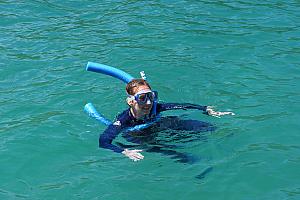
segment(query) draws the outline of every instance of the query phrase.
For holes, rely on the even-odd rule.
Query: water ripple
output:
[[[0,125],[2,174],[0,195],[9,198],[35,198],[40,199],[55,192],[55,198],[71,197],[89,199],[104,198],[119,199],[121,195],[126,199],[146,198],[200,199],[223,199],[225,190],[228,199],[250,199],[269,198],[275,196],[294,198],[299,196],[296,167],[299,162],[298,126],[299,116],[299,50],[299,1],[249,1],[245,0],[231,1],[178,1],[174,2],[154,1],[62,1],[38,0],[18,2],[8,0],[0,2],[1,31],[0,36]],[[177,145],[187,141],[190,146],[180,146],[179,150],[194,153],[202,157],[210,157],[195,165],[180,165],[167,158],[147,153],[143,162],[133,163],[119,155],[98,148],[98,136],[106,127],[97,125],[81,111],[86,102],[93,102],[105,116],[112,119],[117,113],[126,108],[124,84],[109,77],[87,72],[84,68],[88,60],[118,67],[137,77],[139,71],[145,70],[153,87],[159,90],[161,100],[168,102],[186,102],[217,106],[217,110],[233,110],[237,116],[217,119],[191,111],[184,112],[189,117],[214,123],[218,128],[216,132],[203,138],[179,133],[177,137],[167,137],[158,138]],[[191,180],[212,164],[214,168],[199,185]],[[18,180],[23,180],[22,185],[8,184],[15,179],[15,166],[18,166]],[[24,187],[27,182],[33,189],[27,194],[20,192]],[[53,174],[40,173],[55,169]],[[276,178],[266,175],[272,172],[276,174]],[[209,194],[214,187],[214,197]],[[267,186],[262,190],[260,184]]]

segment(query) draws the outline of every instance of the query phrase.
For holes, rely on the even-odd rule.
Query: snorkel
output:
[[[86,70],[89,71],[95,72],[111,76],[120,80],[126,83],[127,85],[131,80],[135,79],[132,76],[125,72],[119,69],[105,65],[92,62],[88,62],[87,67],[86,65]],[[98,121],[106,125],[108,125],[112,124],[111,120],[106,119],[104,116],[97,112],[96,108],[91,104],[93,103],[87,103],[84,108],[84,111],[88,113],[91,117],[96,119]],[[153,106],[150,114],[153,119],[156,115],[156,107],[157,103],[157,99],[153,101]],[[146,80],[146,76],[144,71],[143,70],[140,74],[142,78],[142,79]],[[138,125],[140,127],[133,127],[133,129],[140,129],[144,128],[144,126]],[[147,127],[149,123],[146,123],[141,125],[147,125]]]
[[[152,118],[156,117],[156,110],[158,99],[157,97],[156,99],[154,99],[153,104],[152,110],[150,116]],[[147,79],[144,71],[141,71],[140,73],[142,80],[143,78],[146,82]],[[155,95],[157,96],[157,94]]]

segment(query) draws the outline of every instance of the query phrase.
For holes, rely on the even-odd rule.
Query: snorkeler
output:
[[[124,145],[120,144],[116,145],[112,144],[113,140],[123,131],[123,137],[128,141],[137,144],[142,144],[146,141],[156,132],[168,129],[176,130],[195,131],[193,132],[211,131],[215,128],[209,123],[193,120],[183,120],[178,117],[160,117],[160,113],[164,111],[182,109],[184,110],[189,109],[194,109],[201,110],[205,114],[217,117],[224,115],[235,115],[231,112],[217,112],[212,109],[212,107],[186,103],[158,103],[158,94],[156,91],[152,91],[150,85],[143,79],[133,79],[126,85],[126,91],[128,96],[126,100],[129,106],[130,107],[117,116],[115,121],[107,127],[105,131],[99,136],[99,147],[109,149],[115,152],[123,154],[130,159],[137,161],[142,159],[145,157],[140,153],[144,150],[138,149],[129,149]],[[161,145],[161,144],[145,150],[149,152],[158,152],[180,158],[184,162],[186,155],[172,150],[165,150],[166,145]],[[149,124],[142,129],[134,130],[130,130],[130,128],[145,124]]]

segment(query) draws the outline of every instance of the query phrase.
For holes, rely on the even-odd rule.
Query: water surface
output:
[[[176,1],[66,1],[0,1],[0,110],[1,116],[0,125],[0,199],[200,199],[300,199],[299,179],[300,155],[299,129],[300,27],[299,1]],[[213,118],[192,110],[168,112],[168,115],[185,115],[182,117],[213,123],[219,128],[205,139],[182,144],[177,150],[201,157],[200,161],[193,165],[178,163],[168,157],[153,153],[144,153],[145,159],[137,163],[111,151],[98,148],[98,135],[106,128],[87,116],[83,111],[84,103],[91,102],[106,116],[111,119],[126,108],[124,84],[110,77],[84,71],[88,60],[117,67],[135,76],[144,69],[153,88],[159,91],[160,100],[167,102],[185,102],[217,106],[217,110],[233,110],[237,115],[233,117]]]

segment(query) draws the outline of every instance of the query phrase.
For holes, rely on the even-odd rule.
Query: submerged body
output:
[[[231,112],[215,112],[211,106],[202,106],[194,104],[164,103],[158,103],[158,93],[152,90],[146,79],[145,74],[141,72],[142,79],[135,79],[122,71],[111,67],[95,63],[88,63],[86,70],[98,72],[112,76],[121,80],[127,83],[126,88],[127,99],[126,100],[129,108],[117,116],[116,120],[112,123],[100,115],[93,115],[92,111],[90,115],[108,126],[106,130],[99,136],[99,146],[103,148],[109,149],[115,152],[120,153],[132,160],[137,161],[143,159],[144,157],[141,152],[144,150],[148,152],[156,152],[170,156],[180,162],[189,163],[196,161],[192,155],[175,151],[176,145],[169,145],[164,141],[159,138],[157,133],[164,131],[164,137],[172,136],[172,143],[174,140],[173,135],[176,138],[186,138],[192,135],[196,135],[199,139],[199,132],[212,131],[215,129],[210,123],[198,121],[199,120],[185,120],[175,116],[161,117],[160,113],[167,110],[186,109],[197,109],[202,111],[206,114],[211,116],[218,117],[225,115],[235,115]],[[113,144],[113,140],[122,132],[122,136],[128,141],[134,143],[134,145],[125,145],[117,142],[117,145]],[[213,169],[209,167],[195,178],[201,179]],[[193,141],[196,138],[189,138],[189,141]],[[172,130],[169,136],[170,132],[164,130]]]
[[[105,148],[112,150],[115,152],[123,154],[130,159],[137,161],[142,159],[145,157],[140,153],[142,149],[129,149],[120,145],[116,145],[111,142],[123,131],[125,131],[123,136],[129,141],[138,144],[140,144],[148,140],[147,135],[151,136],[155,132],[168,129],[198,132],[212,130],[214,128],[208,123],[195,120],[182,120],[177,117],[170,117],[160,118],[160,113],[167,110],[190,109],[195,109],[203,111],[205,114],[218,117],[224,115],[232,113],[228,112],[216,112],[211,108],[212,107],[186,103],[181,104],[179,103],[158,103],[158,93],[152,90],[149,84],[144,79],[134,79],[127,84],[126,89],[127,97],[126,101],[129,106],[130,107],[117,117],[113,124],[110,124],[104,132],[99,136],[99,146]],[[160,145],[154,144],[159,148],[154,148],[153,152],[163,152],[161,153],[181,155],[175,151],[171,150],[164,151],[163,148],[169,145],[161,144]],[[141,127],[135,130],[135,126],[139,126]],[[146,149],[146,151],[150,151],[152,149]]]
[[[154,133],[168,129],[189,131],[196,132],[212,131],[214,128],[211,124],[204,122],[196,120],[184,120],[174,116],[164,117],[160,117],[160,113],[164,111],[170,110],[185,109],[195,109],[203,111],[205,113],[208,106],[204,106],[193,104],[183,103],[185,104],[173,103],[157,103],[156,107],[156,116],[151,118],[151,112],[143,119],[136,119],[130,110],[130,108],[124,111],[119,115],[117,117],[113,124],[109,125],[105,131],[100,135],[99,140],[99,147],[106,148],[118,153],[122,153],[128,146],[120,144],[116,145],[112,143],[115,138],[122,132],[122,136],[128,141],[137,144],[149,144],[156,145],[155,148],[152,147],[146,150],[152,152],[158,152],[170,155],[180,155],[181,158],[186,155],[181,153],[178,153],[172,150],[162,150],[166,147],[169,146],[158,142],[154,139],[155,135]],[[145,128],[138,130],[131,129],[134,127],[145,123],[149,124]]]

